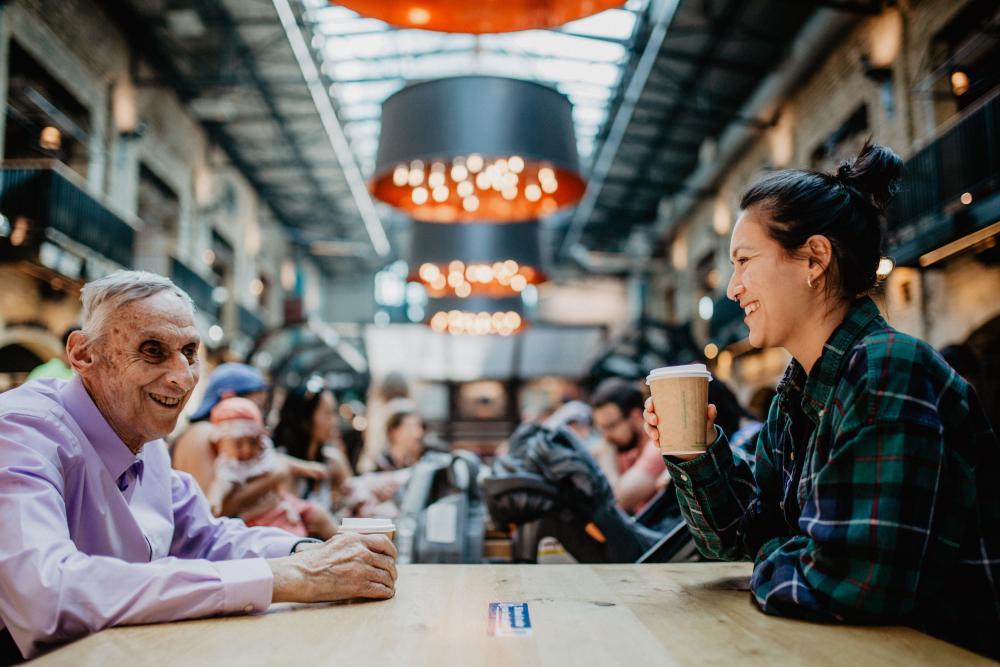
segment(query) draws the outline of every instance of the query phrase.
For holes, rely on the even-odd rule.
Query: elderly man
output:
[[[30,658],[51,645],[113,625],[157,622],[219,614],[261,611],[278,601],[325,601],[360,597],[389,599],[394,593],[396,551],[385,536],[339,535],[324,543],[303,544],[296,536],[275,528],[248,528],[238,520],[216,519],[190,475],[172,470],[162,437],[172,430],[199,377],[198,340],[190,298],[167,279],[151,273],[122,271],[86,285],[83,290],[83,328],[68,339],[67,354],[74,379],[33,381],[0,396],[0,642]]]

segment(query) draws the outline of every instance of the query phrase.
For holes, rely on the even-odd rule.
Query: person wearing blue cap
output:
[[[217,454],[211,438],[213,430],[209,418],[212,409],[222,400],[233,396],[246,398],[254,402],[263,412],[267,398],[268,383],[259,369],[246,364],[229,362],[221,364],[211,373],[202,401],[190,418],[191,425],[175,440],[172,449],[172,464],[174,468],[191,474],[201,489],[206,493],[211,487],[215,474],[215,459]]]

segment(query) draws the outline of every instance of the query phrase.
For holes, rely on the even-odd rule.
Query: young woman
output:
[[[418,414],[407,409],[403,409],[390,415],[386,423],[386,432],[387,444],[376,463],[376,469],[380,471],[393,471],[411,467],[416,464],[424,450],[423,440],[425,431],[422,419]]]
[[[1000,450],[973,390],[928,344],[890,328],[866,293],[875,286],[886,206],[901,170],[901,159],[888,148],[867,144],[856,159],[841,166],[836,174],[789,170],[767,175],[742,197],[742,213],[731,237],[732,276],[726,293],[745,310],[750,342],[754,347],[783,347],[793,356],[757,441],[755,472],[731,453],[725,434],[714,426],[715,408],[709,405],[708,452],[688,459],[665,457],[686,520],[704,556],[725,560],[752,559],[755,564],[750,590],[764,612],[827,621],[903,623],[994,656],[1000,656]],[[651,400],[644,415],[650,436],[659,440]]]
[[[326,498],[322,490],[313,482],[308,480],[303,484],[302,495],[329,502],[336,510],[338,515],[392,517],[398,514],[398,508],[390,501],[407,476],[374,472],[355,477],[342,447],[337,418],[338,404],[332,392],[321,384],[312,382],[291,389],[285,398],[274,434],[275,444],[289,454],[307,461],[324,463],[329,469],[330,497]]]
[[[343,452],[339,449],[340,439],[337,411],[337,402],[332,392],[320,383],[314,385],[314,380],[308,384],[296,387],[288,391],[279,414],[279,420],[273,435],[275,445],[291,456],[306,461],[324,464],[328,467],[331,484],[336,489],[350,474],[350,467]],[[306,482],[304,492],[310,496],[316,489],[315,482]]]

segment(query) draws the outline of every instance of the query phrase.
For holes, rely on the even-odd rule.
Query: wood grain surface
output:
[[[752,567],[746,562],[648,565],[401,565],[396,597],[389,601],[318,605],[273,605],[267,614],[110,629],[63,647],[31,663],[39,666],[174,665],[473,665],[938,665],[995,664],[983,658],[907,628],[822,625],[766,616],[753,605],[746,587]],[[528,602],[533,629],[530,637],[494,637],[486,634],[489,602]]]

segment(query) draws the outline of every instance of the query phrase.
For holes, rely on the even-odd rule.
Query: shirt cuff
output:
[[[692,459],[682,460],[667,456],[663,457],[673,482],[683,489],[689,491],[696,485],[716,480],[733,465],[732,459],[733,455],[726,436],[719,426],[715,425],[717,435],[715,440],[704,453]]]
[[[269,528],[268,530],[274,531],[275,535],[272,536],[265,549],[266,558],[277,558],[289,555],[296,544],[304,538],[284,530],[275,528]]]
[[[270,606],[273,592],[273,573],[266,560],[259,558],[238,559],[240,560],[218,561],[212,563],[220,575],[225,599],[225,606],[221,613],[246,613],[263,612]]]

